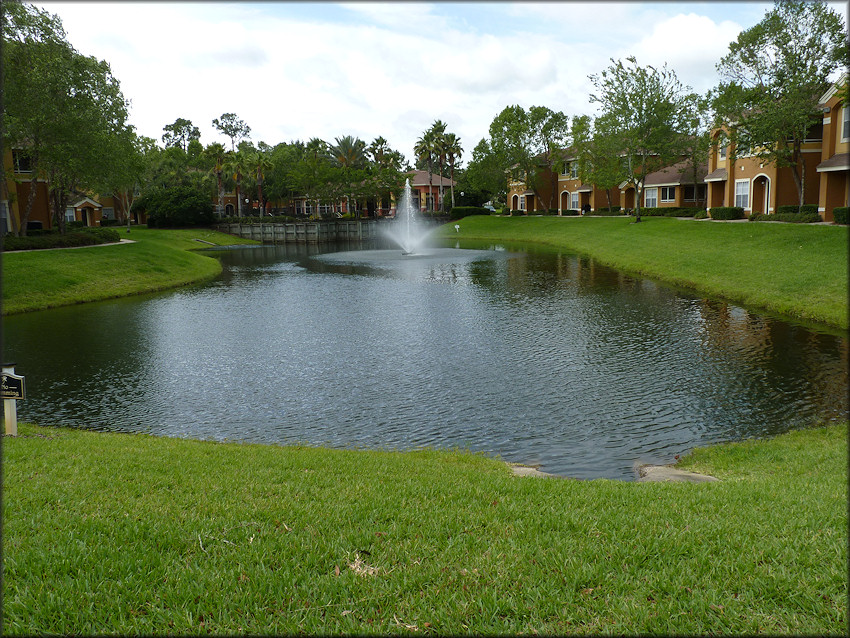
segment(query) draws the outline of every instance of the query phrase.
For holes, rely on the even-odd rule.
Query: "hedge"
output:
[[[793,214],[802,213],[813,213],[817,214],[818,210],[818,205],[804,205],[801,206],[795,205],[788,205],[778,206],[776,210],[776,214],[793,213]]]
[[[34,236],[18,237],[8,234],[3,240],[3,251],[31,250],[85,246],[120,242],[120,235],[117,230],[110,228],[87,228],[71,231],[63,235],[55,231],[45,234],[41,234]]]
[[[576,216],[580,215],[580,211],[576,209],[564,209],[561,213],[562,216]]]
[[[652,207],[648,208],[641,208],[640,212],[642,216],[654,216],[677,217],[693,217],[694,215],[699,209],[695,207]]]
[[[719,220],[731,220],[744,219],[744,209],[741,207],[712,207],[709,212],[712,219]]]
[[[784,212],[768,215],[758,213],[754,213],[749,216],[749,221],[777,221],[795,223],[814,223],[823,221],[821,217],[815,212],[807,212],[796,213],[798,212]]]
[[[850,207],[835,207],[833,211],[834,222],[838,224],[848,224],[848,217],[850,217]]]
[[[598,209],[585,214],[592,216],[621,216],[627,213],[623,212],[620,206],[614,206],[610,208],[606,207]]]

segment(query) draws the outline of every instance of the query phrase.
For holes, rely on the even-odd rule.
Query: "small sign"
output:
[[[24,377],[18,375],[2,372],[2,383],[0,386],[1,398],[5,400],[10,399],[21,400],[25,399],[25,390]]]

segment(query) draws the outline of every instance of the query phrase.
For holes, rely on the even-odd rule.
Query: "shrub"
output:
[[[518,209],[514,210],[513,209],[510,213],[511,216],[523,216],[525,215],[525,211]]]
[[[93,228],[85,227],[78,230],[74,230],[62,235],[55,231],[45,234],[40,234],[35,236],[17,237],[8,234],[3,241],[3,247],[4,251],[30,250],[73,247],[112,243],[120,241],[120,234],[114,229]]]
[[[697,211],[694,215],[694,219],[707,219],[708,217],[708,213],[703,209]]]
[[[576,209],[564,209],[561,213],[562,216],[576,216],[580,215],[580,211]]]
[[[776,214],[782,214],[791,213],[795,214],[800,213],[817,213],[818,205],[804,205],[800,206],[796,205],[788,205],[778,206],[776,210]]]
[[[822,221],[820,215],[815,212],[783,212],[770,215],[766,215],[759,213],[754,213],[749,216],[749,221],[777,221],[793,223],[816,223]]]
[[[588,215],[595,216],[620,216],[626,214],[622,211],[620,206],[615,206],[608,208],[609,207],[600,208],[588,213]]]
[[[848,224],[848,217],[850,217],[850,207],[837,207],[832,210],[835,224]]]
[[[709,212],[712,219],[719,220],[731,220],[744,219],[744,209],[741,207],[712,207]]]
[[[148,217],[147,225],[152,228],[206,226],[210,225],[215,221],[212,201],[205,191],[185,186],[177,186],[155,190],[136,200],[133,206],[134,211],[146,212]]]
[[[100,224],[101,227],[115,226],[119,224],[119,221],[116,219],[110,219],[102,218]]]
[[[510,211],[506,205],[505,205],[501,207],[500,212],[501,215],[510,215]]]

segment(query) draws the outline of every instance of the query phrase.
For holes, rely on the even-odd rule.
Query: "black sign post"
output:
[[[2,377],[0,377],[0,391],[4,404],[5,434],[13,436],[17,436],[17,423],[16,400],[25,400],[25,382],[24,377],[14,373],[14,364],[10,363],[2,365]]]

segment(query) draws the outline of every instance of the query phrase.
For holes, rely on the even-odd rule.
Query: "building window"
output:
[[[332,204],[328,204],[320,203],[318,207],[319,214],[322,216],[326,216],[330,215],[334,213],[333,206]]]
[[[102,210],[102,216],[101,214],[102,219],[115,219],[114,208],[112,207],[104,207]]]
[[[698,197],[701,201],[705,199],[705,185],[692,186],[684,186],[683,200],[686,202],[696,202]]]
[[[521,196],[519,199],[519,210],[525,211],[526,209],[526,196]]]
[[[426,206],[426,211],[435,211],[435,196],[431,194],[425,194]]]
[[[32,173],[32,166],[30,157],[23,151],[19,150],[13,150],[14,173]]]
[[[726,160],[727,156],[727,146],[728,142],[726,138],[723,136],[718,139],[718,160]]]
[[[571,195],[571,209],[574,210],[578,210],[579,208],[579,193],[574,191]]]
[[[841,137],[843,141],[847,141],[850,136],[850,106],[845,105],[842,110],[843,111],[842,130]]]
[[[75,213],[75,209],[72,207],[67,207],[65,213],[65,221],[67,222],[71,222],[75,221],[76,218]]]
[[[570,163],[565,161],[562,165],[561,170],[560,172],[562,176],[568,176],[570,173]]]
[[[749,180],[738,180],[735,184],[735,206],[747,209],[749,208]]]
[[[661,187],[661,202],[675,202],[675,186],[669,187]]]
[[[657,207],[657,188],[653,187],[651,188],[646,188],[644,192],[645,196],[644,207],[649,208]]]
[[[570,166],[570,176],[573,180],[578,178],[578,162],[572,162]]]

